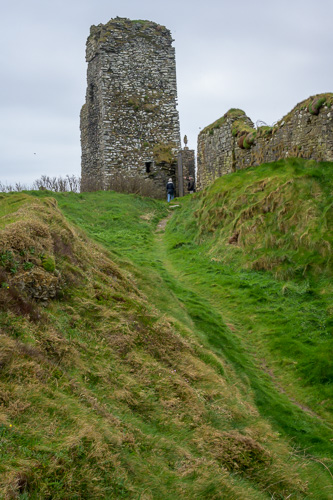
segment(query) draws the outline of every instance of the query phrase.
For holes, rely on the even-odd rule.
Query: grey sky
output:
[[[219,118],[231,107],[242,108],[253,121],[262,120],[269,124],[278,120],[298,103],[311,95],[332,91],[333,69],[331,58],[333,43],[333,0],[280,0],[274,3],[263,0],[240,0],[236,2],[221,0],[51,0],[2,0],[0,40],[1,44],[0,65],[1,84],[0,103],[0,181],[4,183],[20,182],[30,184],[42,175],[56,176],[70,174],[80,175],[80,148],[79,113],[85,99],[86,79],[85,46],[91,24],[105,23],[116,16],[150,20],[164,25],[170,29],[175,40],[180,121],[182,138],[187,133],[190,147],[195,149],[199,130]]]

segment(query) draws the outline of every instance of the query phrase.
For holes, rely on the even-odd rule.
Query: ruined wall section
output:
[[[185,148],[178,152],[178,177],[177,196],[183,196],[188,194],[187,186],[189,177],[193,177],[194,180],[196,176],[195,173],[195,151],[190,149],[186,145]]]
[[[103,187],[105,178],[103,156],[103,134],[102,129],[103,121],[101,118],[103,106],[102,105],[103,99],[102,88],[98,80],[98,75],[101,74],[101,58],[95,57],[88,66],[87,79],[89,83],[86,92],[86,104],[82,107],[80,116],[81,132],[81,146],[82,186],[90,184],[90,188]]]
[[[92,26],[87,42],[86,57],[88,63],[86,103],[81,112],[82,175],[83,183],[102,177],[106,187],[111,179],[119,174],[130,176],[140,175],[154,180],[158,189],[165,191],[165,183],[168,176],[175,174],[176,154],[180,148],[180,137],[179,116],[176,108],[177,98],[175,55],[170,32],[164,27],[148,21],[133,21],[122,18],[115,18],[105,25]]]
[[[314,96],[299,104],[287,115],[273,127],[263,126],[255,129],[252,122],[243,111],[234,109],[230,110],[223,117],[207,127],[199,134],[198,139],[197,161],[198,165],[197,174],[197,189],[202,189],[213,182],[217,178],[225,174],[241,169],[290,157],[299,157],[321,161],[333,161],[333,94],[324,94],[319,96]],[[317,102],[321,103],[317,110]]]
[[[180,153],[182,161],[182,169],[183,177],[185,177],[188,179],[189,175],[195,178],[195,151],[186,147],[180,151]]]
[[[197,154],[197,190],[200,190],[213,182],[217,178],[236,170],[235,149],[235,139],[232,134],[233,124],[241,118],[243,123],[245,123],[250,130],[254,127],[253,122],[247,117],[243,111],[236,109],[232,109],[220,119],[202,130],[198,137]]]

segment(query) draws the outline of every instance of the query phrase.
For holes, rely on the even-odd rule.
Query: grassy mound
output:
[[[204,197],[186,198],[183,209],[169,222],[166,238],[155,233],[159,220],[167,215],[166,202],[113,193],[58,194],[51,198],[45,193],[3,195],[0,200],[1,285],[0,338],[0,433],[1,437],[0,490],[2,498],[143,498],[147,499],[206,498],[250,499],[281,498],[329,498],[330,483],[327,447],[329,433],[324,423],[293,406],[284,395],[277,395],[266,373],[262,379],[232,325],[222,319],[219,308],[212,308],[202,277],[210,290],[213,275],[206,262],[223,269],[219,263],[211,260],[193,240],[193,233],[203,239],[200,227],[190,211],[192,206],[200,209]],[[57,202],[67,217],[60,212]]]
[[[201,199],[195,212],[198,230],[195,241],[208,237],[211,242],[211,255],[224,261],[240,263],[250,269],[272,271],[275,276],[285,278],[311,276],[321,274],[332,276],[333,210],[333,164],[326,163],[318,164],[311,161],[292,159],[246,170],[221,178],[210,188],[200,195]]]
[[[221,492],[230,498],[238,498],[246,493],[247,498],[260,498],[260,489],[269,491],[278,480],[280,491],[303,491],[304,487],[295,470],[292,480],[283,462],[272,449],[275,438],[268,426],[256,429],[257,414],[244,387],[228,392],[222,363],[214,357],[211,365],[200,359],[210,355],[188,333],[182,336],[166,318],[158,314],[129,278],[110,259],[106,251],[94,244],[65,220],[52,199],[38,200],[26,195],[6,195],[1,200],[6,215],[2,218],[2,255],[11,255],[9,266],[5,257],[2,273],[0,428],[2,442],[1,489],[3,498],[136,498],[142,494],[147,498],[173,498],[210,497],[210,492]],[[29,274],[39,272],[56,277],[59,283],[58,295],[39,298],[31,295],[31,287],[21,285],[30,282]],[[17,297],[33,306],[34,314],[19,306]],[[55,264],[45,269],[45,254]],[[234,471],[244,475],[244,479],[233,478]],[[264,478],[259,475],[261,466],[267,471]],[[45,288],[51,287],[51,282],[43,280]],[[282,453],[287,458],[289,454],[286,446]],[[222,411],[221,400],[227,411]]]

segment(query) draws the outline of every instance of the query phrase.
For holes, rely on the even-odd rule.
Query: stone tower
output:
[[[135,176],[153,180],[156,187],[156,197],[165,196],[165,185],[168,177],[172,177],[176,183],[177,154],[181,147],[179,117],[177,109],[177,96],[175,50],[172,46],[172,39],[169,29],[149,21],[134,21],[124,18],[114,18],[104,25],[92,26],[86,47],[86,59],[88,63],[86,101],[81,111],[82,182],[83,190],[93,186],[112,189],[112,181],[118,176],[129,178]]]

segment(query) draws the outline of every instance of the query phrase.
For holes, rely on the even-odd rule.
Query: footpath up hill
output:
[[[311,408],[332,423],[333,343],[333,295],[332,274],[333,214],[333,164],[309,162],[297,158],[244,170],[218,179],[210,188],[184,201],[182,211],[174,216],[167,229],[168,237],[165,245],[170,261],[179,269],[188,270],[180,276],[186,286],[195,290],[223,315],[225,321],[230,322],[246,349],[280,389],[290,394],[290,398],[301,401],[299,406]]]
[[[163,231],[158,231],[158,223],[169,215],[166,202],[107,192],[81,194],[23,193],[0,195],[0,452],[0,498],[49,498],[236,499],[303,498],[330,499],[333,493],[332,467],[332,437],[330,359],[323,355],[331,340],[329,319],[332,308],[330,265],[324,250],[311,266],[300,252],[301,270],[293,265],[288,276],[286,262],[265,268],[252,265],[260,256],[253,251],[253,260],[249,260],[242,244],[243,233],[237,225],[225,230],[222,216],[212,229],[215,195],[221,204],[221,194],[231,181],[243,189],[254,180],[249,173],[237,173],[203,193],[185,198]],[[311,171],[324,172],[324,167],[299,164],[297,175],[293,165],[280,165],[280,175],[308,178]],[[314,204],[328,202],[329,192],[315,175],[311,176],[317,188]],[[329,209],[317,212],[328,242],[330,232]],[[278,177],[278,168],[264,166],[252,171],[256,178],[269,169]],[[299,253],[290,246],[286,251],[294,263]],[[317,232],[319,224],[312,220],[311,225]]]

